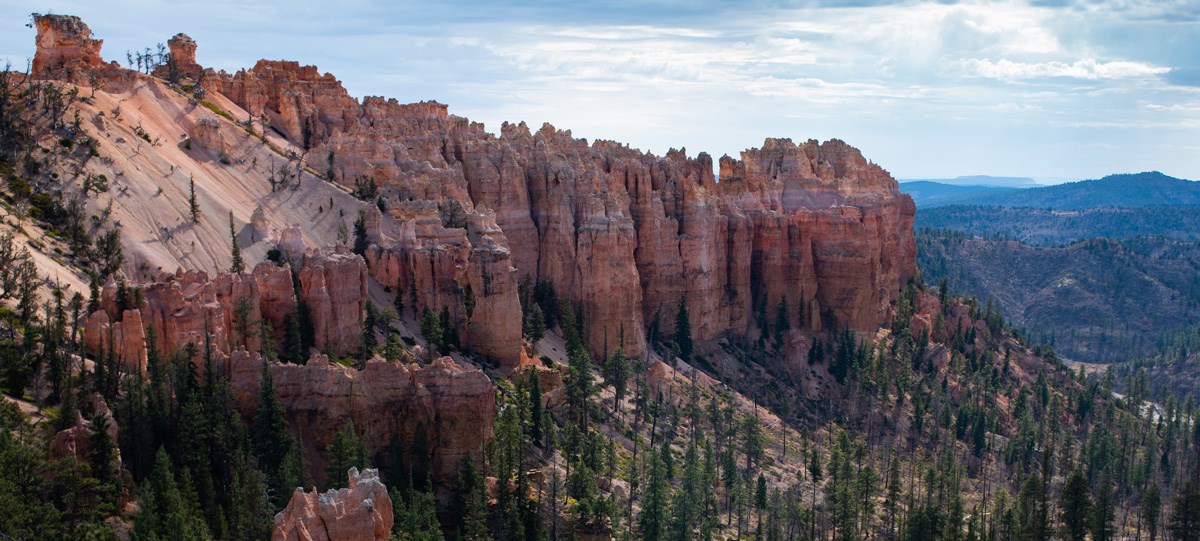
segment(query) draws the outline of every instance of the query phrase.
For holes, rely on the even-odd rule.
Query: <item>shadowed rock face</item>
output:
[[[412,457],[416,464],[428,464],[428,474],[439,487],[450,488],[464,459],[479,460],[485,444],[493,437],[491,423],[496,411],[495,392],[490,379],[481,370],[459,364],[448,357],[437,359],[428,365],[408,364],[376,358],[367,362],[365,369],[357,370],[331,361],[324,355],[314,354],[305,365],[272,364],[270,368],[277,395],[288,419],[301,431],[306,463],[312,465],[312,472],[322,472],[326,459],[322,452],[341,428],[351,420],[373,458],[395,440],[406,452],[417,447],[426,449],[428,456]],[[239,411],[246,417],[252,417],[257,408],[262,371],[261,359],[244,352],[235,352],[231,361],[230,380]]]
[[[886,171],[864,159],[859,151],[841,141],[795,143],[788,139],[766,139],[762,148],[719,160],[720,182],[714,177],[712,160],[706,153],[690,159],[681,149],[659,157],[606,141],[586,142],[548,125],[533,133],[523,124],[503,124],[498,136],[486,133],[482,125],[447,113],[446,106],[433,102],[406,104],[380,98],[352,99],[333,76],[293,62],[260,61],[253,69],[215,75],[215,88],[246,108],[266,114],[277,129],[312,148],[313,167],[321,169],[332,155],[338,181],[351,186],[357,178],[372,178],[381,186],[388,215],[413,224],[399,239],[381,238],[369,271],[386,284],[414,281],[434,309],[446,304],[463,324],[463,290],[473,272],[508,290],[524,275],[551,282],[560,296],[582,305],[595,353],[621,345],[633,355],[645,350],[644,328],[658,315],[668,331],[681,298],[689,304],[695,336],[701,339],[742,334],[754,327],[756,310],[774,316],[785,297],[790,321],[803,320],[812,331],[829,326],[865,331],[876,329],[903,283],[914,274],[913,205]],[[488,237],[507,248],[513,273],[474,268],[497,264],[497,257],[463,257],[475,245],[452,238],[432,210],[452,199],[470,213],[488,210],[499,230]],[[507,333],[479,346],[509,365],[518,357]],[[464,269],[440,271],[452,262]]]
[[[392,503],[386,487],[380,480],[377,470],[367,469],[360,473],[355,467],[348,470],[348,487],[319,494],[315,489],[306,493],[302,488],[297,488],[285,509],[276,515],[274,528],[271,537],[272,541],[385,541],[388,537],[394,522]]]

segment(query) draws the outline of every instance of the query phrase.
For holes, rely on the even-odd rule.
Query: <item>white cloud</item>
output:
[[[971,74],[982,77],[1010,81],[1041,78],[1068,78],[1092,80],[1141,78],[1165,74],[1171,70],[1167,67],[1157,66],[1148,63],[1122,60],[1105,62],[1094,59],[1082,59],[1069,63],[1062,61],[1032,62],[1019,62],[1006,59],[995,61],[987,59],[972,58],[961,61],[961,65]]]

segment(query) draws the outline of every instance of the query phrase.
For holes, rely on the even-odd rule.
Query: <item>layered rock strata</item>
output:
[[[335,77],[295,62],[263,60],[247,71],[212,73],[208,85],[307,151],[308,166],[347,187],[379,186],[377,202],[390,219],[371,214],[371,235],[377,245],[368,256],[369,273],[388,288],[415,286],[419,309],[448,310],[470,349],[510,367],[518,363],[520,335],[516,285],[524,278],[551,283],[559,297],[579,306],[587,323],[589,347],[596,353],[621,347],[635,356],[646,350],[646,329],[656,322],[668,334],[681,301],[688,303],[697,340],[759,333],[783,307],[791,324],[813,332],[831,329],[874,330],[886,317],[902,285],[915,273],[914,206],[888,173],[845,143],[767,139],[761,148],[717,160],[703,153],[691,158],[681,149],[657,156],[608,141],[587,142],[547,124],[534,131],[523,124],[503,124],[495,135],[435,102],[408,104],[376,97],[354,100]],[[97,65],[99,45],[82,24],[56,20],[39,25],[39,67]],[[171,54],[196,71],[194,41],[176,36]]]
[[[721,157],[719,182],[708,154],[690,158],[680,149],[659,157],[607,141],[586,142],[546,124],[534,133],[523,124],[504,124],[498,136],[486,133],[482,125],[448,114],[445,105],[429,102],[406,105],[380,98],[352,99],[333,76],[293,62],[260,61],[253,69],[215,76],[217,89],[244,107],[265,114],[279,131],[310,148],[314,161],[335,162],[334,177],[349,186],[366,177],[383,187],[384,209],[395,218],[413,223],[400,239],[383,239],[371,261],[371,273],[387,285],[412,272],[422,294],[451,309],[463,325],[464,276],[491,259],[462,257],[463,245],[439,225],[429,211],[455,201],[468,213],[493,214],[498,231],[490,236],[509,248],[508,259],[517,271],[503,280],[508,290],[523,276],[551,282],[560,297],[581,304],[590,329],[590,346],[597,352],[620,345],[634,355],[645,350],[644,330],[656,317],[668,331],[681,299],[689,305],[695,337],[702,339],[753,332],[761,313],[773,318],[785,300],[789,320],[815,331],[831,327],[870,332],[883,320],[901,286],[915,273],[915,246],[911,229],[915,208],[888,173],[842,141],[796,143],[787,139],[767,139],[762,148],[744,151],[740,159]],[[489,345],[510,363],[517,355],[507,341]],[[439,259],[467,266],[456,273],[439,272]]]
[[[171,355],[191,345],[199,357],[206,347],[215,358],[226,361],[237,348],[259,353],[263,348],[260,323],[271,324],[277,342],[283,339],[286,317],[297,310],[297,292],[290,267],[263,261],[248,273],[237,274],[223,273],[210,278],[202,271],[163,273],[153,283],[132,285],[123,303],[118,298],[119,288],[114,284],[105,287],[101,296],[102,309],[89,315],[84,322],[84,343],[92,355],[113,351],[123,366],[146,373],[147,335],[152,333],[155,347],[164,355]],[[341,249],[330,252],[310,250],[299,270],[299,299],[308,311],[316,348],[341,356],[354,351],[362,335],[364,310],[368,294],[366,266],[362,259]],[[140,299],[142,304],[135,306],[129,299]]]

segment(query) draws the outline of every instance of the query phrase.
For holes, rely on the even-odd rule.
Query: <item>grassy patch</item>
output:
[[[218,115],[231,121],[235,121],[234,117],[229,113],[225,111],[215,104],[206,100],[204,100],[199,103],[213,112]]]

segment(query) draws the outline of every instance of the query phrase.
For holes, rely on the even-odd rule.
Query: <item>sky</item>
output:
[[[684,146],[689,154],[734,155],[771,137],[846,140],[898,178],[944,178],[966,175],[1028,176],[1044,182],[1097,178],[1112,173],[1157,170],[1181,178],[1200,179],[1200,0],[1034,0],[1019,2],[895,2],[884,0],[735,1],[697,0],[659,2],[516,0],[483,3],[368,0],[313,1],[5,0],[0,6],[0,57],[22,69],[34,53],[34,30],[25,27],[31,11],[79,15],[104,42],[104,58],[124,61],[126,50],[148,48],[181,31],[197,40],[199,64],[229,71],[251,66],[260,58],[296,60],[337,76],[353,96],[380,95],[405,101],[436,100],[495,132],[503,121],[525,121],[535,128],[546,122],[584,138],[616,140],[658,154]]]

